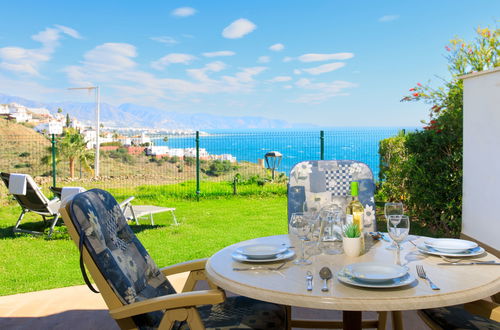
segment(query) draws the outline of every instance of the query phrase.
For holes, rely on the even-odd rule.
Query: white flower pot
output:
[[[352,257],[356,257],[360,255],[361,254],[362,242],[361,237],[352,238],[344,237],[343,238],[343,246],[344,252],[347,256]]]

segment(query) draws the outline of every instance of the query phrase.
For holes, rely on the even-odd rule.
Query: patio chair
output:
[[[367,231],[376,232],[375,205],[374,196],[375,186],[371,169],[364,163],[351,160],[321,160],[317,161],[305,161],[297,164],[291,169],[288,188],[288,220],[290,221],[291,213],[307,211],[317,212],[323,207],[333,203],[338,205],[345,210],[350,194],[350,183],[356,180],[359,184],[359,200],[363,205],[365,210],[364,219],[364,226]]]
[[[31,176],[23,174],[1,172],[0,177],[21,207],[22,211],[13,229],[14,232],[23,232],[37,235],[44,234],[41,232],[28,230],[19,228],[21,222],[26,213],[31,212],[41,215],[44,221],[45,222],[50,221],[50,228],[48,234],[49,238],[52,234],[59,218],[59,212],[60,202],[59,198],[55,198],[50,201],[42,192]]]
[[[80,263],[86,284],[95,292],[86,275],[84,265],[87,267],[110,311],[111,315],[122,329],[140,328],[179,329],[244,329],[286,329],[286,309],[282,306],[255,300],[240,296],[226,298],[225,293],[209,282],[210,290],[192,291],[197,281],[205,279],[204,272],[206,259],[190,261],[159,269],[128,225],[119,205],[110,193],[99,189],[93,189],[74,196],[64,202],[60,211],[70,235],[80,251]],[[189,275],[181,293],[177,292],[165,276],[188,271]]]
[[[367,231],[376,231],[375,206],[374,196],[375,188],[372,171],[365,163],[351,160],[317,160],[313,161],[304,161],[297,164],[293,167],[290,173],[288,188],[288,221],[290,221],[291,215],[296,212],[317,212],[329,204],[337,204],[345,211],[350,193],[350,183],[356,180],[359,184],[359,200],[363,205],[365,210],[364,219],[364,226]],[[362,322],[362,328],[372,328],[385,329],[387,312],[378,312],[379,316],[378,320],[366,320]],[[291,320],[292,326],[301,327],[306,327],[310,320]],[[334,329],[342,325],[337,322],[332,322]],[[392,316],[397,318],[401,316],[396,312]],[[321,328],[331,328],[327,324]]]
[[[174,211],[177,209],[150,205],[134,205],[130,202],[136,197],[132,196],[120,203],[120,207],[125,217],[129,221],[134,221],[139,226],[139,218],[144,217],[149,217],[152,226],[154,222],[153,214],[165,212],[171,212],[174,224],[178,226],[178,223]],[[50,190],[57,196],[61,199],[62,189],[64,188],[58,187],[50,187]]]

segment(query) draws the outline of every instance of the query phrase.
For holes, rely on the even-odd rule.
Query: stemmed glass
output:
[[[396,248],[398,255],[397,261],[400,265],[399,255],[400,249],[401,251],[400,243],[407,237],[409,233],[410,225],[409,217],[405,215],[389,215],[388,217],[387,224],[389,236],[392,238],[396,245]]]
[[[404,213],[403,208],[403,204],[399,202],[387,202],[389,203],[385,203],[384,210],[384,214],[387,222],[389,220],[389,216],[392,215],[403,215]],[[392,244],[386,247],[386,249],[391,250],[393,250],[397,248],[395,243],[393,242]],[[398,221],[395,219],[393,219],[393,221]],[[389,232],[389,228],[388,226],[388,230]]]
[[[289,229],[291,234],[296,236],[300,239],[301,243],[300,253],[299,258],[292,262],[297,265],[307,265],[312,264],[310,260],[305,259],[304,252],[304,242],[307,238],[307,237],[311,230],[311,223],[307,215],[301,212],[291,214],[291,219],[289,225]]]

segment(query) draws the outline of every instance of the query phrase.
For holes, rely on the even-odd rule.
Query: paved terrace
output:
[[[0,297],[0,329],[30,329],[52,329],[56,330],[63,329],[81,330],[94,329],[119,329],[115,321],[110,317],[105,303],[100,294],[96,294],[90,291],[86,285],[76,286]],[[316,318],[321,319],[340,318],[340,312],[335,312],[297,308],[293,310],[294,316],[305,318]],[[404,325],[406,330],[422,330],[429,329],[419,318],[415,311],[403,312]],[[168,277],[177,290],[181,290],[187,273]],[[365,317],[375,319],[376,313],[365,313]],[[392,329],[389,319],[388,329]]]

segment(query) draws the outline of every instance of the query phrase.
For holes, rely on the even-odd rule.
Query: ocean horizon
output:
[[[374,179],[378,181],[379,169],[379,141],[395,135],[401,130],[416,131],[418,127],[330,127],[323,129],[243,129],[205,130],[209,135],[200,135],[200,148],[205,149],[208,153],[217,155],[228,154],[236,157],[238,162],[243,161],[258,163],[258,159],[263,159],[265,154],[270,151],[277,151],[283,154],[282,161],[277,171],[284,172],[287,176],[296,163],[308,160],[319,160],[321,155],[320,131],[324,130],[324,159],[347,159],[360,161],[366,163],[373,171]],[[196,142],[194,136],[184,137],[171,136],[166,143],[161,138],[153,139],[155,145],[164,145],[174,148],[196,148]]]

